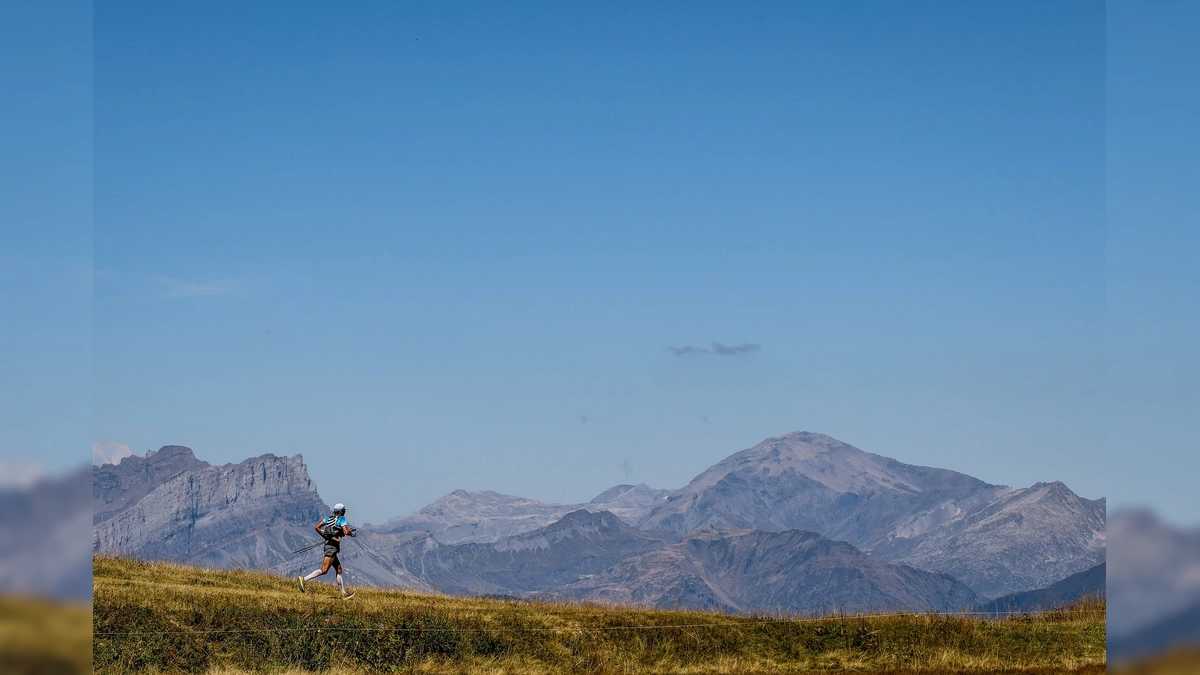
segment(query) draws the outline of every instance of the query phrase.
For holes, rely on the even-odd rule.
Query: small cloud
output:
[[[668,348],[674,355],[681,356],[695,354],[712,354],[722,356],[735,356],[748,353],[760,351],[762,345],[750,343],[744,343],[736,345],[726,345],[716,342],[711,342],[711,349],[705,348],[701,348],[691,345],[686,345],[683,347],[677,347],[669,346]]]
[[[19,489],[26,488],[35,483],[44,476],[44,471],[41,465],[34,462],[22,460],[0,460],[0,489]]]
[[[761,344],[744,343],[732,346],[727,346],[713,341],[713,352],[719,355],[726,356],[734,356],[747,353],[756,352],[761,350]]]
[[[134,455],[129,445],[115,441],[93,441],[93,465],[97,466],[101,466],[105,464],[117,464],[124,458]]]
[[[620,468],[626,478],[630,477],[633,472],[633,466],[630,461],[626,459],[620,464]]]
[[[155,276],[155,280],[162,288],[161,298],[187,298],[229,294],[236,293],[241,287],[240,282],[229,280],[221,280],[201,283],[185,281],[165,276]]]

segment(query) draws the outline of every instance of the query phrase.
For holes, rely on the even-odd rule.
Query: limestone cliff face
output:
[[[148,488],[125,491],[147,494],[116,511],[94,513],[94,549],[98,551],[137,553],[149,557],[216,562],[227,557],[229,545],[271,530],[309,527],[327,512],[299,455],[290,458],[265,455],[234,465],[212,466],[196,460],[190,449],[174,446],[146,458],[140,470],[123,472],[124,464],[99,466],[94,473],[115,473],[120,484]],[[137,479],[148,476],[161,481],[156,485],[138,485]],[[178,471],[162,471],[163,467],[179,467]]]
[[[292,551],[319,540],[311,526],[331,511],[318,494],[301,456],[283,457],[267,454],[235,464],[213,466],[196,458],[189,448],[169,445],[145,457],[127,457],[119,464],[93,468],[93,551],[175,561],[220,568],[239,567],[274,570],[285,575],[309,570],[320,563],[320,550],[293,556]],[[417,585],[414,579],[378,559],[367,542],[354,539],[343,543],[343,561],[352,580],[381,586]]]

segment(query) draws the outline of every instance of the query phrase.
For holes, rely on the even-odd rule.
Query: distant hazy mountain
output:
[[[93,466],[93,551],[175,561],[220,568],[241,567],[273,570],[287,575],[310,571],[320,565],[321,550],[295,556],[290,552],[319,539],[311,526],[331,511],[321,499],[299,455],[289,458],[268,454],[236,464],[213,466],[195,458],[189,447],[167,446],[144,457],[126,457],[118,465]],[[341,545],[350,581],[383,586],[419,586],[419,582],[400,569],[392,567],[357,539],[345,539]]]
[[[457,490],[433,502],[410,517],[394,519],[383,525],[370,528],[375,535],[399,535],[410,532],[427,532],[441,544],[487,543],[549,525],[575,510],[608,511],[630,524],[637,525],[669,492],[638,484],[613,487],[586,504],[557,504],[501,494],[491,491],[472,492]]]
[[[622,560],[663,546],[662,542],[648,537],[607,512],[594,513],[578,510],[547,526],[489,543],[441,544],[425,533],[420,533],[390,550],[396,562],[434,588],[456,594],[498,594],[521,595],[528,592],[549,590],[577,581],[581,575],[598,573]]]
[[[961,609],[976,601],[970,589],[949,577],[895,565],[864,554],[847,543],[831,541],[813,533],[697,530],[678,544],[670,544],[631,527],[610,513],[579,510],[546,527],[488,543],[442,545],[427,534],[419,534],[392,549],[396,562],[434,587],[451,593],[490,594],[612,601],[669,607],[677,606],[732,611],[769,611],[809,612],[830,609]]]
[[[985,597],[999,596],[1020,589],[1041,588],[1077,572],[1091,568],[1106,561],[1105,500],[1083,500],[1059,481],[1003,493],[993,501],[973,508],[916,537],[895,539],[873,551],[877,555],[923,568],[949,572]]]
[[[799,432],[765,440],[752,448],[734,454],[703,472],[652,512],[640,527],[684,533],[706,525],[722,529],[757,529],[767,531],[794,529],[814,531],[868,550],[897,536],[915,537],[1010,490],[952,471],[907,465],[888,458],[867,453],[825,435]]]
[[[90,509],[87,498],[88,471],[82,468],[63,476],[44,478],[30,485],[0,490],[0,510],[14,523],[19,523],[20,533],[7,537],[8,544],[0,548],[0,591],[73,600],[90,600],[92,592],[91,573],[91,552],[85,541],[90,521]]]
[[[1108,629],[1110,636],[1120,636],[1145,629],[1152,624],[1200,605],[1200,529],[1190,531],[1172,527],[1147,510],[1117,512],[1110,520],[1109,527],[1114,544],[1107,567]]]
[[[969,476],[947,470],[914,466],[865,452],[824,435],[798,432],[766,440],[713,466],[657,508],[639,525],[644,529],[682,532],[699,527],[811,530],[832,539],[843,540],[884,559],[949,574],[989,597],[1040,587],[1105,561],[1104,500],[1090,501],[1078,497],[1061,483],[1041,484],[1022,490],[987,484]]]
[[[979,604],[975,609],[984,612],[1037,612],[1062,607],[1087,596],[1095,595],[1104,596],[1106,591],[1106,564],[1101,564],[1088,570],[1070,576],[1045,588],[1013,594]]]

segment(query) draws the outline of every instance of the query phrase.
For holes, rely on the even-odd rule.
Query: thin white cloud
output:
[[[162,289],[161,298],[188,298],[232,294],[240,290],[242,283],[232,280],[221,280],[206,282],[190,282],[164,276],[155,276],[155,280]]]
[[[129,445],[113,440],[108,441],[93,441],[93,465],[97,466],[101,466],[105,464],[117,464],[125,457],[134,455]]]

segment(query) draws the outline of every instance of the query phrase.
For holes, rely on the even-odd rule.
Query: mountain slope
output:
[[[1090,595],[1104,596],[1106,586],[1106,564],[1100,564],[1086,571],[1077,573],[1044,588],[1008,595],[977,605],[976,611],[999,613],[1014,612],[1038,612],[1066,606],[1075,601]]]
[[[390,551],[394,561],[430,586],[449,593],[520,595],[532,591],[552,589],[575,581],[583,575],[596,573],[624,559],[662,547],[663,543],[644,535],[607,512],[593,513],[578,509],[548,526],[502,539],[496,542],[443,545],[424,532],[401,543]]]
[[[685,536],[681,542],[620,563],[598,575],[586,578],[561,590],[560,594],[579,599],[614,601],[655,606],[743,612],[785,611],[792,614],[830,611],[958,610],[971,605],[977,599],[969,588],[950,577],[890,563],[868,555],[844,542],[833,541],[814,533],[792,530],[777,533],[754,530],[721,531],[704,527]]]
[[[926,569],[949,572],[985,597],[1006,595],[1017,589],[1037,589],[1104,562],[1106,557],[1105,500],[1086,500],[1076,495],[1060,482],[1043,483],[1004,494],[994,501],[961,514],[933,530],[912,538],[896,538],[872,552],[878,555]]]

